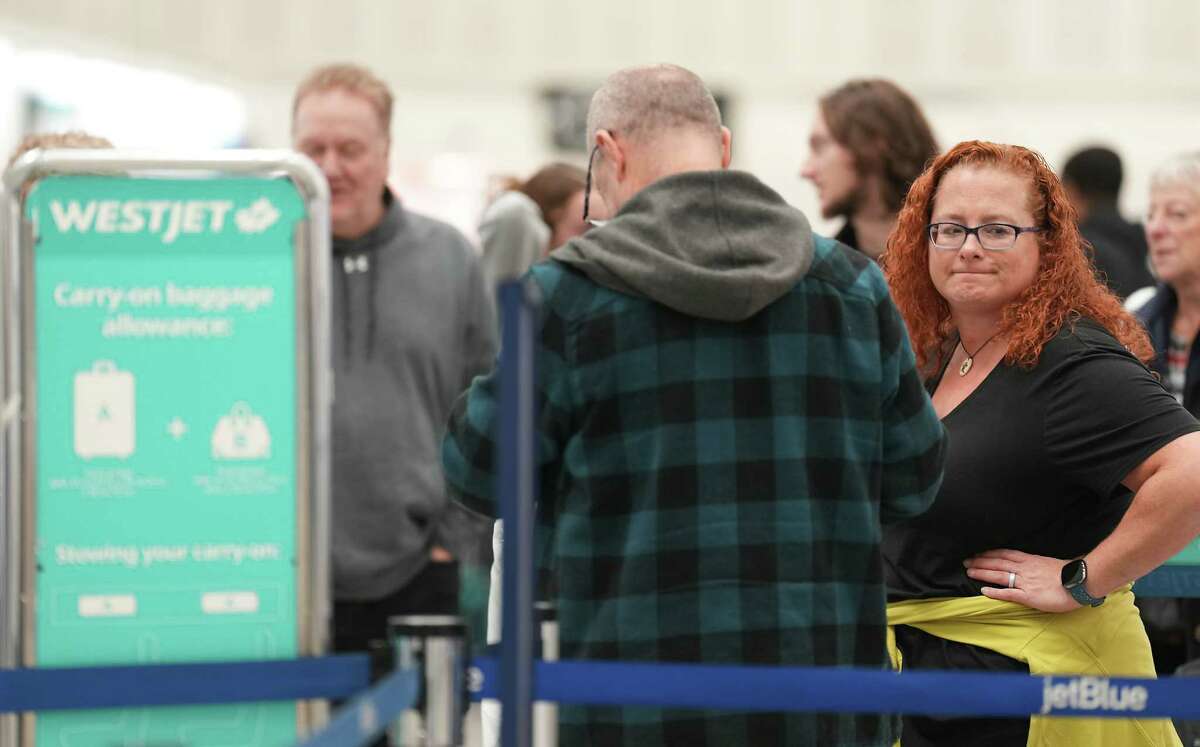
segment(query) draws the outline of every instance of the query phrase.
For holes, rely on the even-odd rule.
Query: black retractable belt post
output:
[[[418,697],[411,708],[403,712],[390,729],[391,744],[397,747],[460,747],[463,743],[463,719],[466,708],[466,667],[468,659],[466,640],[466,627],[461,617],[449,615],[414,615],[389,618],[389,636],[393,647],[397,669],[417,669],[419,674],[420,689]]]

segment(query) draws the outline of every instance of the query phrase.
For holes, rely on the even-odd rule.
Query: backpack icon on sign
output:
[[[212,455],[214,459],[248,460],[270,458],[271,437],[265,422],[262,418],[254,413],[246,402],[236,402],[228,413],[219,419],[212,435],[211,442]]]
[[[96,360],[90,370],[76,372],[74,379],[74,449],[77,456],[84,459],[103,457],[128,458],[135,451],[135,380],[132,373],[119,370],[112,360]]]

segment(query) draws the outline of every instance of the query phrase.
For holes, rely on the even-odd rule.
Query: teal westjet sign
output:
[[[1195,565],[1200,566],[1200,539],[1194,540],[1187,548],[1167,563],[1169,565]]]
[[[291,181],[265,178],[155,179],[95,176],[53,176],[41,181],[27,199],[27,215],[35,227],[34,280],[36,403],[34,654],[36,666],[69,666],[297,657],[297,288],[293,238],[305,206]],[[36,743],[69,747],[97,745],[283,745],[296,739],[296,706],[287,703],[39,714]]]

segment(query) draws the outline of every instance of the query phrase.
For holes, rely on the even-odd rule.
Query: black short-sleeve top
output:
[[[949,435],[943,485],[932,507],[925,514],[884,528],[883,555],[890,600],[978,595],[982,584],[967,577],[961,561],[986,550],[1008,548],[1063,559],[1079,557],[1091,550],[1115,528],[1133,498],[1120,481],[1159,448],[1184,434],[1200,430],[1200,424],[1166,391],[1154,375],[1101,326],[1085,319],[1064,330],[1046,345],[1032,370],[1001,363],[942,421]],[[944,371],[927,384],[931,393],[935,389]]]

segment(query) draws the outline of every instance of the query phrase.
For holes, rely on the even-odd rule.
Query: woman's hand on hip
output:
[[[1017,603],[1046,612],[1067,612],[1081,607],[1062,585],[1061,571],[1066,562],[1060,559],[1030,554],[1016,550],[998,549],[985,552],[964,561],[968,576],[977,581],[995,586],[983,586],[982,593],[990,598]]]

